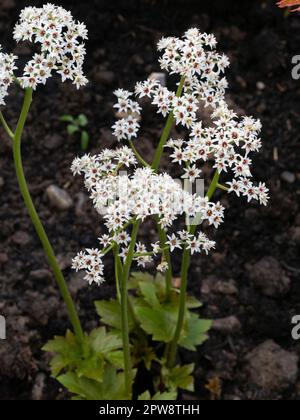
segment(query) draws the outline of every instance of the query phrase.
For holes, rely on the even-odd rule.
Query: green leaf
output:
[[[157,393],[153,396],[152,400],[162,401],[163,400],[176,400],[177,398],[177,391],[168,391],[170,392]]]
[[[117,350],[119,351],[114,351],[110,353],[105,355],[105,359],[114,366],[119,369],[124,369],[124,355],[122,350]]]
[[[151,395],[149,391],[146,391],[138,397],[138,400],[145,400],[143,401],[152,400],[156,401],[171,400],[176,400],[177,398],[177,393],[178,392],[174,391],[159,393],[161,392],[156,393],[151,399]]]
[[[192,374],[194,370],[194,364],[188,364],[190,365],[179,366],[179,365],[170,370],[168,376],[168,380],[167,385],[168,385],[172,388],[179,388],[184,389],[190,391],[194,391],[194,379],[192,375]]]
[[[151,400],[151,396],[149,391],[146,391],[138,397],[138,400],[144,400],[142,401]]]
[[[121,330],[121,308],[119,302],[115,300],[113,300],[107,301],[104,300],[100,301],[96,301],[95,304],[98,315],[101,317],[101,321],[105,324],[117,329]]]
[[[101,321],[105,324],[117,329],[118,330],[122,330],[121,313],[121,306],[117,300],[113,300],[107,301],[103,300],[101,301],[96,301],[95,304],[98,315],[101,317]],[[129,313],[129,328],[132,329],[134,325],[134,322],[132,318]]]
[[[85,114],[80,114],[77,118],[76,120],[77,124],[81,127],[86,127],[88,124],[88,119]]]
[[[75,133],[79,131],[79,127],[73,124],[69,124],[67,127],[67,131],[70,136],[74,135]]]
[[[159,308],[160,306],[160,304],[156,294],[156,287],[154,283],[144,282],[140,282],[139,285],[140,290],[145,299],[145,300],[151,307],[155,308]]]
[[[79,345],[76,336],[69,330],[68,330],[65,337],[59,336],[55,336],[53,340],[51,340],[43,346],[42,350],[44,351],[56,353],[62,353],[66,351],[70,351],[70,349],[76,350],[79,349]]]
[[[200,319],[197,314],[190,313],[187,321],[182,333],[179,343],[179,345],[191,351],[196,351],[196,347],[202,344],[206,341],[208,337],[206,333],[211,329],[212,322],[209,320]]]
[[[75,373],[67,373],[66,375],[62,375],[58,377],[59,382],[67,388],[71,392],[74,394],[76,399],[80,398],[87,400],[126,400],[124,374],[123,372],[117,373],[117,371],[112,365],[106,365],[102,383],[97,382],[83,377],[79,378]],[[134,369],[133,373],[134,377],[136,373]]]
[[[58,377],[57,380],[66,388],[72,393],[77,395],[75,398],[81,397],[81,399],[90,400],[100,400],[99,396],[101,393],[101,384],[86,378],[80,378],[75,374],[77,373],[69,372],[65,374]]]
[[[171,341],[174,335],[175,327],[176,323],[175,319],[176,319],[177,308],[170,305],[169,306],[165,305],[166,306],[154,309],[140,306],[135,308],[136,316],[145,332],[153,336],[153,340],[158,341],[162,341],[167,343]]]
[[[165,276],[163,274],[159,273],[158,272],[155,278],[155,283],[159,284],[157,285],[163,285],[161,286],[165,287]]]
[[[74,118],[70,115],[64,115],[58,119],[62,122],[74,123],[72,122],[74,122]]]
[[[88,149],[89,143],[89,138],[90,140],[88,132],[84,130],[84,131],[81,132],[81,149],[84,151]]]
[[[67,368],[73,369],[81,363],[82,357],[82,352],[81,347],[78,342],[76,336],[71,332],[67,330],[66,337],[56,337],[48,342],[42,349],[44,351],[50,352],[55,354],[50,363],[52,375],[55,377],[64,369]]]
[[[102,354],[106,355],[106,354],[111,352],[122,348],[122,340],[116,335],[112,333],[107,333],[105,327],[99,327],[101,328],[94,329],[91,333],[89,338],[91,347],[96,353]]]
[[[193,296],[187,296],[186,301],[186,305],[188,309],[197,309],[203,306],[203,305],[198,299]]]
[[[57,355],[53,357],[52,358],[50,362],[51,373],[54,378],[56,378],[61,371],[70,364],[70,359],[68,359],[64,357],[61,355]],[[75,361],[76,360],[72,361],[75,362]]]
[[[139,283],[142,282],[146,282],[153,283],[154,278],[153,277],[153,276],[146,272],[133,272],[129,280],[128,285],[130,289],[138,289]]]
[[[84,377],[90,379],[92,379],[96,381],[101,382],[103,381],[104,369],[105,362],[104,361],[103,357],[102,357],[98,354],[94,354],[87,358],[82,360],[77,369],[76,372],[77,373],[79,378]]]

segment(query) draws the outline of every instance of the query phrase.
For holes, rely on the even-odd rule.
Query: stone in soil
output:
[[[0,253],[0,266],[8,262],[8,255],[5,253]]]
[[[46,137],[45,142],[45,148],[49,150],[55,150],[59,148],[63,145],[64,141],[63,137],[59,135],[55,134],[54,134]]]
[[[33,280],[51,280],[52,278],[52,274],[49,270],[45,269],[36,269],[38,270],[34,270],[29,273],[29,277]]]
[[[115,80],[115,76],[113,72],[112,71],[104,70],[100,68],[97,68],[95,72],[94,79],[95,81],[104,85],[109,86],[113,84]]]
[[[77,217],[84,217],[85,213],[84,208],[85,210],[85,206],[88,200],[88,196],[85,194],[81,192],[79,192],[76,197],[76,200],[75,213]]]
[[[51,185],[47,188],[46,193],[48,198],[51,205],[55,208],[59,210],[66,210],[70,209],[73,205],[73,201],[68,192],[60,188],[55,185]]]
[[[100,139],[99,141],[100,145],[105,143],[105,147],[111,148],[116,143],[116,139],[113,135],[111,129],[105,128],[104,128],[100,130]]]
[[[19,231],[15,233],[12,238],[14,244],[21,246],[25,246],[29,244],[31,242],[31,238],[28,233],[27,233],[23,231]]]
[[[24,312],[27,312],[31,320],[39,325],[46,326],[50,318],[57,316],[57,312],[59,308],[59,301],[57,296],[47,294],[47,297],[38,292],[29,290],[22,296],[22,300],[18,304],[19,308]]]
[[[287,183],[292,184],[296,181],[296,176],[295,174],[288,171],[284,171],[281,175],[281,179]]]
[[[249,383],[268,392],[276,391],[279,392],[287,389],[296,383],[298,374],[298,356],[294,353],[286,351],[272,340],[268,340],[254,349],[245,358],[246,363],[245,370]]]
[[[32,390],[32,395],[31,393],[32,400],[42,400],[46,397],[45,394],[45,390],[46,376],[44,373],[40,372],[41,373],[38,373],[35,379]]]
[[[238,289],[236,284],[234,280],[219,280],[219,278],[213,275],[212,275],[203,280],[201,288],[201,293],[205,295],[209,295],[213,293],[217,294],[228,295],[234,295],[238,294]]]
[[[212,329],[226,335],[229,334],[235,334],[240,332],[242,327],[240,322],[236,316],[230,316],[228,317],[214,320],[212,325]]]
[[[296,226],[290,229],[290,236],[292,239],[296,244],[300,244],[300,227],[298,226]]]
[[[155,80],[159,81],[162,86],[166,87],[167,83],[167,78],[165,73],[159,72],[153,72],[155,73],[151,73],[149,77],[150,80]]]
[[[20,340],[19,335],[16,335],[15,338],[12,338],[2,341],[0,347],[0,376],[10,378],[21,380],[31,380],[33,376],[37,370],[37,366],[34,359],[33,355],[29,346],[24,344]],[[13,331],[10,332],[13,334]]]
[[[271,257],[264,257],[258,262],[254,264],[248,263],[245,268],[248,276],[254,287],[258,288],[265,296],[277,298],[285,295],[289,292],[291,283],[290,279],[279,263],[275,258]]]

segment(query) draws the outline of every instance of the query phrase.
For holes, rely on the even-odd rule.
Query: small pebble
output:
[[[213,321],[212,329],[221,333],[226,334],[234,334],[239,333],[242,327],[240,322],[236,316],[230,316],[225,318],[219,319]]]
[[[286,182],[290,184],[292,184],[296,181],[296,177],[295,174],[292,173],[288,171],[286,171],[281,174],[281,179]]]
[[[259,81],[258,81],[256,85],[258,90],[262,91],[265,90],[266,86],[263,82]]]
[[[159,72],[153,72],[149,77],[150,80],[155,80],[159,81],[162,86],[165,87],[166,87],[167,83],[167,78],[165,73]]]
[[[55,208],[59,210],[66,210],[70,209],[73,205],[73,201],[69,194],[64,190],[54,185],[51,185],[47,188],[46,193],[47,195],[51,205]]]
[[[52,275],[50,271],[46,269],[37,269],[39,270],[34,270],[29,273],[29,277],[34,280],[48,280],[52,279]]]
[[[18,231],[13,235],[12,239],[14,243],[15,244],[20,246],[24,246],[28,245],[31,241],[31,238],[28,233],[27,233],[23,231]]]

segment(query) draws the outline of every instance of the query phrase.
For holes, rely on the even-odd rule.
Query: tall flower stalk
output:
[[[65,303],[70,321],[78,339],[81,343],[84,336],[76,308],[48,237],[32,200],[23,169],[21,148],[22,136],[33,98],[33,91],[41,84],[45,84],[55,70],[61,76],[63,81],[70,79],[78,88],[88,83],[82,71],[83,60],[85,53],[84,44],[80,43],[80,39],[86,39],[87,33],[85,26],[74,21],[70,13],[60,7],[49,4],[42,8],[28,7],[21,12],[20,19],[14,30],[14,38],[18,41],[32,41],[41,45],[41,54],[34,54],[34,57],[25,65],[22,76],[15,75],[17,69],[16,62],[18,57],[0,52],[0,104],[5,106],[5,98],[8,94],[8,88],[13,83],[17,83],[24,92],[24,100],[15,132],[11,129],[0,111],[0,121],[6,133],[12,141],[15,169],[20,191],[34,227],[42,245],[49,264],[53,272],[61,295]]]

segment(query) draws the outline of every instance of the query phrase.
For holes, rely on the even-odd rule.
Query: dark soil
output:
[[[72,178],[70,167],[73,158],[80,153],[78,140],[67,136],[64,125],[57,120],[64,113],[76,115],[83,111],[90,119],[91,153],[116,145],[109,131],[114,117],[112,109],[113,99],[112,91],[118,87],[131,88],[136,80],[142,80],[158,68],[155,44],[162,35],[179,35],[191,26],[197,26],[203,31],[214,32],[219,41],[219,48],[230,56],[232,64],[227,74],[230,82],[229,98],[237,110],[262,119],[264,147],[255,164],[255,176],[267,182],[271,190],[271,203],[267,209],[219,194],[227,208],[226,222],[216,234],[217,252],[208,257],[194,258],[190,275],[190,290],[204,302],[203,316],[218,319],[230,316],[237,317],[242,327],[228,331],[212,331],[208,342],[195,354],[182,352],[181,357],[185,362],[196,361],[196,390],[194,394],[182,394],[185,399],[212,398],[205,386],[211,378],[221,385],[221,399],[280,399],[297,400],[300,394],[300,378],[283,387],[260,390],[248,374],[245,356],[260,344],[271,339],[289,352],[300,354],[300,344],[291,339],[291,317],[300,313],[300,271],[299,252],[300,240],[299,183],[300,179],[299,136],[300,109],[299,104],[300,82],[291,78],[291,58],[299,53],[300,35],[300,16],[295,14],[287,19],[274,5],[275,1],[194,1],[90,0],[79,2],[72,0],[58,3],[70,9],[76,18],[85,22],[90,30],[86,68],[90,82],[87,88],[76,93],[73,87],[52,81],[37,92],[23,142],[24,165],[34,200],[77,302],[85,328],[92,329],[98,323],[93,304],[94,299],[111,297],[114,292],[113,280],[100,288],[87,286],[70,270],[70,259],[82,248],[95,246],[102,229],[101,224],[86,196],[81,178]],[[52,276],[19,194],[9,144],[1,131],[0,155],[0,313],[8,318],[7,340],[0,343],[0,399],[63,399],[67,396],[49,376],[48,357],[40,351],[43,344],[54,335],[64,334],[69,324]],[[25,5],[39,5],[44,2],[2,0],[0,7],[0,40],[5,50],[14,49],[11,33],[19,11]],[[64,188],[76,202],[69,211],[58,211],[50,206],[45,191],[51,183]],[[152,118],[147,116],[139,148],[149,159],[162,126],[153,129]],[[15,90],[5,112],[11,125],[15,125],[21,103],[21,93]],[[16,51],[25,61],[29,53],[27,46],[19,46]],[[288,277],[291,284],[283,291],[274,284]],[[269,284],[272,293],[266,293],[260,281],[262,275]],[[145,240],[151,235],[149,224],[145,225],[142,234]],[[295,176],[293,184],[286,182],[285,171]],[[105,276],[112,278],[113,272],[109,267]],[[174,262],[178,276],[179,260]]]

